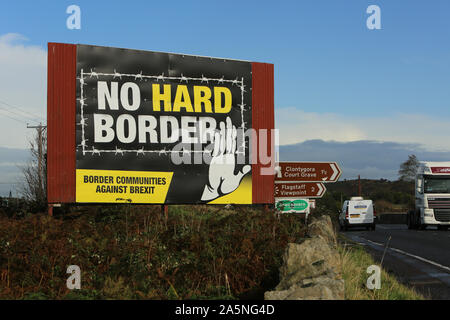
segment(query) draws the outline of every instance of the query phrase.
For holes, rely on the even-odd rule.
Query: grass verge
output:
[[[371,265],[377,265],[371,255],[365,251],[363,247],[359,245],[344,246],[340,244],[338,249],[341,256],[343,275],[345,282],[345,300],[422,300],[425,298],[413,289],[402,284],[393,276],[382,269],[381,274],[381,289],[375,290],[370,290],[366,287],[366,283],[369,276],[366,269]]]

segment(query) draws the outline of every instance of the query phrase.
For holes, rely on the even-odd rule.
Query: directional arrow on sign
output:
[[[298,182],[284,182],[280,183],[275,183],[274,190],[274,197],[277,198],[320,198],[325,194],[326,189],[323,183]]]
[[[280,162],[275,171],[275,182],[298,182],[302,181],[307,182],[336,182],[339,178],[342,172],[336,162]]]

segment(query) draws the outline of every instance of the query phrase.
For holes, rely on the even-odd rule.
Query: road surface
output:
[[[375,231],[367,231],[363,228],[355,228],[341,233],[346,237],[353,241],[363,244],[379,263],[381,261],[386,244],[390,236],[391,238],[383,262],[383,267],[387,270],[392,273],[402,282],[413,287],[419,292],[431,299],[441,299],[450,300],[450,231],[438,231],[437,229],[430,227],[426,230],[408,230],[407,225],[391,224],[379,224]]]

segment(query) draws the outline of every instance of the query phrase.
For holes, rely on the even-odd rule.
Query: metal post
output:
[[[389,236],[389,238],[386,244],[383,255],[381,260],[380,267],[382,266],[386,252],[389,245],[390,239],[391,241],[391,236]]]
[[[361,186],[360,175],[358,175],[358,195],[361,196]]]
[[[168,205],[163,204],[162,206],[161,204],[161,215],[164,216],[165,223],[167,226],[168,216]]]

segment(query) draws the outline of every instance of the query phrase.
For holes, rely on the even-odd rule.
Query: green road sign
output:
[[[307,212],[309,208],[309,204],[308,200],[304,199],[291,199],[293,200],[286,199],[282,199],[284,200],[280,200],[276,201],[276,208],[277,210],[282,212],[283,213],[293,212],[298,213],[305,213]]]

